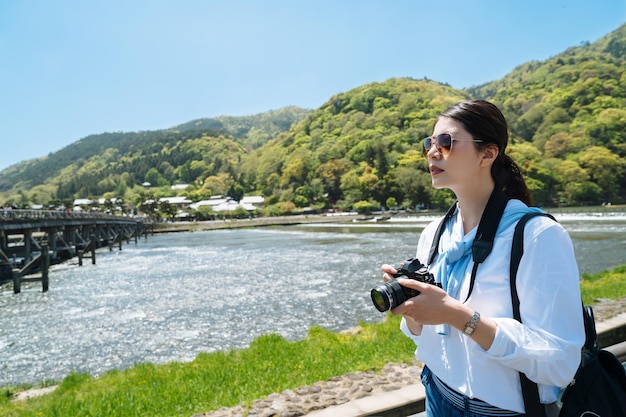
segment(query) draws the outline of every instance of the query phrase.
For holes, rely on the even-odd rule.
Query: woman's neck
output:
[[[464,233],[466,234],[473,229],[478,226],[486,206],[493,191],[495,184],[494,184],[489,187],[482,187],[472,190],[471,194],[463,195],[457,195],[458,203],[463,223]]]

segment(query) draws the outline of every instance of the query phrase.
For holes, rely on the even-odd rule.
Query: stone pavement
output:
[[[255,401],[249,409],[241,405],[196,415],[193,417],[280,417],[315,416],[319,417],[363,415],[363,409],[380,408],[380,403],[392,405],[402,401],[413,400],[420,395],[421,384],[417,385],[422,367],[415,365],[391,363],[386,365],[379,374],[373,371],[355,372],[335,377],[293,390],[286,390]]]

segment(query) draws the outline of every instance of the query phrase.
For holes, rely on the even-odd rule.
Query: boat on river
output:
[[[381,222],[390,220],[392,218],[389,216],[365,216],[365,217],[353,219],[353,222]]]

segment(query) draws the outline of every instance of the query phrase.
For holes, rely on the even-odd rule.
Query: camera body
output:
[[[423,265],[417,258],[408,260],[401,266],[395,269],[398,271],[393,275],[394,279],[378,286],[371,290],[371,296],[373,304],[381,313],[394,308],[403,303],[408,299],[420,295],[419,291],[401,285],[395,280],[398,278],[407,278],[434,285],[441,286],[440,284],[435,282],[434,276],[428,272],[427,266]]]

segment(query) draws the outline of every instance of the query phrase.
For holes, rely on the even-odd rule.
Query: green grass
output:
[[[123,371],[111,371],[97,378],[84,374],[72,374],[65,378],[52,393],[26,401],[16,402],[11,400],[17,392],[29,387],[0,387],[0,415],[6,417],[38,416],[53,417],[105,416],[110,417],[186,417],[223,407],[230,407],[241,403],[249,404],[272,393],[292,389],[353,371],[379,370],[389,362],[413,363],[414,344],[399,331],[399,317],[387,316],[387,320],[378,324],[363,324],[359,334],[337,334],[318,327],[311,328],[306,339],[292,343],[277,335],[268,335],[258,338],[246,349],[201,354],[191,363],[172,362],[164,365],[140,364]],[[595,298],[616,298],[626,295],[626,265],[612,270],[592,275],[584,274],[581,289],[585,304],[592,304]],[[52,385],[49,380],[42,385]]]
[[[379,369],[389,362],[413,362],[413,343],[398,331],[399,318],[390,316],[383,324],[362,324],[363,330],[357,335],[338,334],[318,327],[310,329],[307,339],[291,342],[277,335],[268,335],[258,338],[246,349],[201,354],[191,363],[174,362],[163,365],[140,364],[124,371],[111,371],[96,379],[84,374],[73,374],[64,379],[57,390],[47,395],[22,402],[11,402],[10,398],[16,391],[6,387],[0,401],[0,415],[8,417],[19,416],[109,416],[157,417],[190,416],[194,414],[253,401],[273,393],[308,385],[353,371]]]
[[[595,274],[583,274],[583,279],[581,283],[581,294],[585,305],[593,304],[594,300],[602,298],[609,299],[618,299],[626,294],[626,264],[609,271],[605,271]]]

